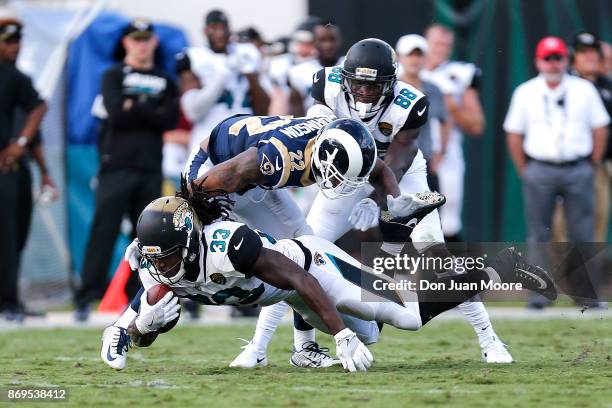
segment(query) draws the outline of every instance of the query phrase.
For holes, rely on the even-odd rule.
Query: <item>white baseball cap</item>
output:
[[[415,34],[403,35],[405,36],[400,37],[396,45],[396,52],[400,55],[407,55],[416,49],[420,49],[424,54],[428,52],[428,45],[426,40],[423,36]]]

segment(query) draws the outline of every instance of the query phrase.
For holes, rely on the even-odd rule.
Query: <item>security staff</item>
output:
[[[0,214],[0,276],[3,282],[0,286],[0,306],[8,320],[21,320],[24,315],[18,296],[18,275],[20,251],[25,243],[25,229],[20,225],[23,221],[24,215],[20,200],[24,177],[29,176],[25,155],[37,132],[46,110],[46,105],[33,87],[31,80],[14,66],[20,43],[22,24],[15,19],[2,19],[0,23],[0,199],[3,203]],[[24,122],[18,133],[13,133],[15,114],[18,108],[26,114]]]
[[[510,155],[522,179],[528,235],[527,239],[529,243],[550,242],[553,211],[558,197],[563,199],[569,241],[578,243],[591,242],[593,237],[594,191],[594,166],[600,162],[604,153],[610,119],[594,86],[588,81],[566,73],[568,61],[568,51],[563,41],[556,37],[545,37],[537,44],[535,62],[540,75],[520,85],[515,91],[504,123]],[[530,306],[536,308],[545,306],[543,299],[532,299]],[[544,256],[539,250],[536,256]]]
[[[143,20],[134,20],[125,29],[121,44],[125,51],[124,61],[110,68],[103,76],[101,93],[103,106],[107,116],[103,124],[99,142],[100,158],[99,182],[96,199],[96,209],[86,249],[82,271],[82,283],[75,295],[77,321],[83,321],[88,318],[90,302],[100,297],[106,287],[106,277],[114,245],[124,213],[128,215],[134,227],[137,222],[137,217],[146,205],[161,194],[162,174],[161,170],[162,158],[163,132],[175,128],[178,119],[179,109],[177,88],[171,77],[154,66],[154,55],[159,41],[150,22]],[[133,275],[127,287],[129,293],[137,282]]]

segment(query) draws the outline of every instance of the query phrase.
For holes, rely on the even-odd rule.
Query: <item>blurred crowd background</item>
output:
[[[12,120],[0,122],[5,140],[0,138],[0,189],[3,193],[3,222],[15,221],[14,235],[3,237],[18,255],[16,263],[0,265],[1,277],[19,278],[19,299],[7,285],[1,297],[3,308],[21,318],[25,309],[40,310],[72,302],[83,309],[103,294],[131,240],[133,216],[139,205],[134,188],[123,194],[131,210],[116,217],[100,211],[100,191],[111,192],[128,182],[123,171],[157,181],[150,194],[172,193],[191,150],[218,121],[234,113],[277,114],[303,114],[311,102],[309,77],[321,67],[341,64],[342,56],[353,43],[367,37],[381,38],[397,49],[403,80],[419,83],[441,109],[428,155],[431,175],[436,176],[441,162],[451,176],[446,183],[456,187],[445,192],[444,180],[431,179],[451,200],[456,217],[443,215],[443,229],[450,240],[476,242],[541,240],[609,241],[609,191],[612,150],[606,148],[612,99],[612,5],[607,0],[424,0],[371,2],[344,0],[240,1],[82,0],[39,0],[35,1],[0,1],[1,64],[14,65],[32,81],[35,94],[11,104]],[[507,118],[515,89],[538,74],[547,81],[556,73],[585,77],[597,87],[580,97],[589,112],[574,145],[588,145],[584,149],[529,158],[532,162],[553,168],[555,180],[579,180],[571,173],[577,163],[593,170],[576,183],[587,189],[577,192],[580,206],[575,212],[562,188],[548,193],[554,227],[530,213],[526,196],[525,156],[536,156],[521,144],[530,136],[530,121],[549,120],[530,116],[537,107]],[[98,99],[110,69],[133,55],[144,57],[149,43],[156,76],[164,80],[163,90],[156,81],[145,84],[155,92],[143,97],[142,82],[130,88],[132,102],[147,116],[135,128],[148,128],[163,146],[163,159],[152,160],[148,150],[109,146],[108,116],[114,113]],[[582,120],[566,113],[573,102],[553,89],[551,96],[551,126],[561,134]],[[353,233],[339,241],[347,250],[359,254],[359,240],[377,235]],[[307,190],[294,192],[306,212],[313,194]],[[110,148],[126,155],[121,163],[104,161]],[[252,43],[250,50],[234,54],[227,50],[235,43]],[[456,69],[437,69],[448,61],[464,61]],[[36,114],[43,117],[41,125],[26,131],[27,123],[36,123]],[[579,234],[575,235],[573,225],[590,218]],[[598,279],[603,286],[610,275],[605,266]],[[88,292],[82,288],[87,273],[94,288]],[[536,225],[549,232],[538,235],[529,230]],[[145,155],[153,165],[137,168]],[[534,198],[546,181],[536,180]],[[101,175],[106,175],[106,187],[101,187]],[[168,116],[161,122],[161,105]],[[20,175],[6,182],[9,172]],[[108,182],[109,171],[118,177]],[[90,233],[97,228],[97,241]]]

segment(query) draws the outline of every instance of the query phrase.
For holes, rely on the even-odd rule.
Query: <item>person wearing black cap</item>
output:
[[[147,203],[161,195],[163,132],[174,128],[178,120],[178,89],[170,76],[154,66],[154,54],[158,44],[158,39],[151,23],[145,20],[138,19],[131,22],[124,30],[121,44],[125,51],[125,59],[104,72],[101,86],[102,108],[103,113],[98,115],[106,118],[101,129],[98,142],[100,161],[95,213],[86,249],[82,271],[82,284],[75,294],[76,320],[83,321],[88,318],[90,302],[100,297],[105,289],[106,277],[114,245],[124,213],[129,215],[132,225],[136,225],[138,216]],[[132,296],[138,288],[137,277],[134,273],[127,285],[127,293]]]
[[[22,224],[29,224],[30,212],[27,207],[27,193],[31,194],[28,164],[26,154],[33,143],[46,110],[46,105],[34,88],[30,79],[14,66],[19,52],[22,24],[15,19],[2,19],[0,23],[0,199],[3,203],[0,215],[0,273],[3,283],[0,287],[0,307],[8,320],[23,320],[24,310],[18,301],[18,274],[20,255],[27,236],[27,228]],[[15,118],[19,109],[26,115],[22,125],[17,128]]]
[[[591,82],[596,88],[609,115],[612,116],[612,81],[600,73],[604,58],[601,42],[594,34],[587,32],[581,32],[574,37],[572,58],[573,64],[571,72],[576,75]],[[606,242],[608,229],[610,206],[610,169],[612,157],[612,144],[608,143],[606,152],[596,174],[596,194],[594,236],[595,241]],[[611,125],[608,125],[608,136],[612,129]]]
[[[205,18],[204,34],[208,42],[208,47],[189,47],[177,56],[177,70],[180,80],[182,94],[181,99],[181,106],[186,117],[193,125],[190,150],[197,152],[200,143],[208,138],[213,128],[224,119],[235,114],[249,114],[264,115],[268,114],[269,98],[261,83],[260,73],[262,57],[258,49],[251,43],[236,43],[230,41],[230,29],[227,17],[222,11],[214,10],[208,13]]]

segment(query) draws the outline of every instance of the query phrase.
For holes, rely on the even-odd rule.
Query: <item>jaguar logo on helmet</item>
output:
[[[191,211],[187,202],[184,202],[176,209],[173,215],[173,223],[175,230],[179,231],[183,231],[190,232],[193,228],[193,215]]]
[[[174,284],[178,282],[190,271],[199,271],[200,240],[202,231],[202,226],[194,209],[184,198],[173,196],[159,197],[147,205],[140,215],[136,227],[139,248],[143,259],[147,260],[149,266],[148,271],[152,278],[161,283],[168,284]]]

